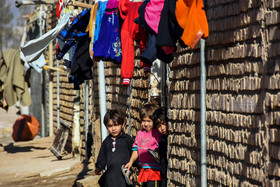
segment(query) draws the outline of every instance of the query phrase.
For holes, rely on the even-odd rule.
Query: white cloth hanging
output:
[[[28,42],[19,48],[22,54],[21,57],[23,61],[30,63],[36,61],[42,54],[46,48],[57,36],[60,32],[64,29],[68,22],[70,17],[70,11],[67,11],[67,13],[64,9],[61,13],[61,16],[58,23],[55,28],[42,35],[42,36],[36,39],[32,40]]]
[[[42,68],[45,64],[46,66],[46,61],[44,56],[42,53],[41,56],[36,60],[31,63],[30,62],[30,66],[34,68],[37,72],[41,73],[42,72]]]

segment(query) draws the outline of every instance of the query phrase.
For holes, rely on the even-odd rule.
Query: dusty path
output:
[[[30,141],[24,142],[18,142],[10,143],[0,147],[0,186],[11,186],[15,187],[20,186],[24,187],[35,186],[76,186],[76,181],[87,177],[88,176],[92,176],[92,169],[93,164],[89,162],[85,163],[81,163],[80,158],[74,158],[71,154],[67,155],[60,160],[57,159],[54,155],[49,149],[53,142],[54,137],[46,137]]]
[[[77,184],[83,184],[84,187],[97,186],[97,179],[89,180],[87,179],[92,179],[93,171],[92,173],[93,165],[90,161],[85,161],[81,162],[79,158],[75,158],[70,154],[63,157],[62,160],[58,160],[49,149],[52,145],[55,136],[39,138],[31,141],[21,142],[14,142],[11,136],[12,132],[12,127],[15,121],[20,115],[15,113],[19,110],[15,107],[10,107],[8,113],[0,107],[0,187],[19,187],[42,186],[56,187],[57,186],[62,187],[77,186]]]

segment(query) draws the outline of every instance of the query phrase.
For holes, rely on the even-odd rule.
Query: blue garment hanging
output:
[[[114,13],[110,15],[106,14],[103,15],[102,23],[99,36],[97,41],[94,43],[94,47],[95,51],[94,52],[94,56],[103,60],[112,60],[117,62],[121,62],[122,57],[121,44],[119,26],[119,20],[118,16]]]

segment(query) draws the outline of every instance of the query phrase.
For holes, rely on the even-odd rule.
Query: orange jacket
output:
[[[209,35],[209,31],[208,24],[205,11],[204,9],[203,0],[178,0],[176,3],[175,15],[179,25],[184,29],[181,39],[185,42],[184,43],[192,48],[194,48],[196,44],[200,39],[201,37],[206,39]]]

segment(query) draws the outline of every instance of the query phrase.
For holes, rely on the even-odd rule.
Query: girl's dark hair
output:
[[[104,118],[103,122],[106,127],[109,121],[109,120],[113,120],[111,121],[115,124],[113,125],[117,124],[121,125],[124,124],[125,120],[124,115],[123,117],[123,112],[119,109],[110,109],[112,110],[108,110],[104,117]]]
[[[158,108],[158,106],[154,104],[145,104],[142,108],[140,114],[140,118],[142,122],[143,118],[148,117],[151,119],[153,119],[153,115],[154,111]]]
[[[154,125],[156,127],[163,122],[168,123],[167,113],[166,108],[162,107],[160,108],[159,108],[156,110],[155,111],[153,114],[153,119],[152,117]]]

